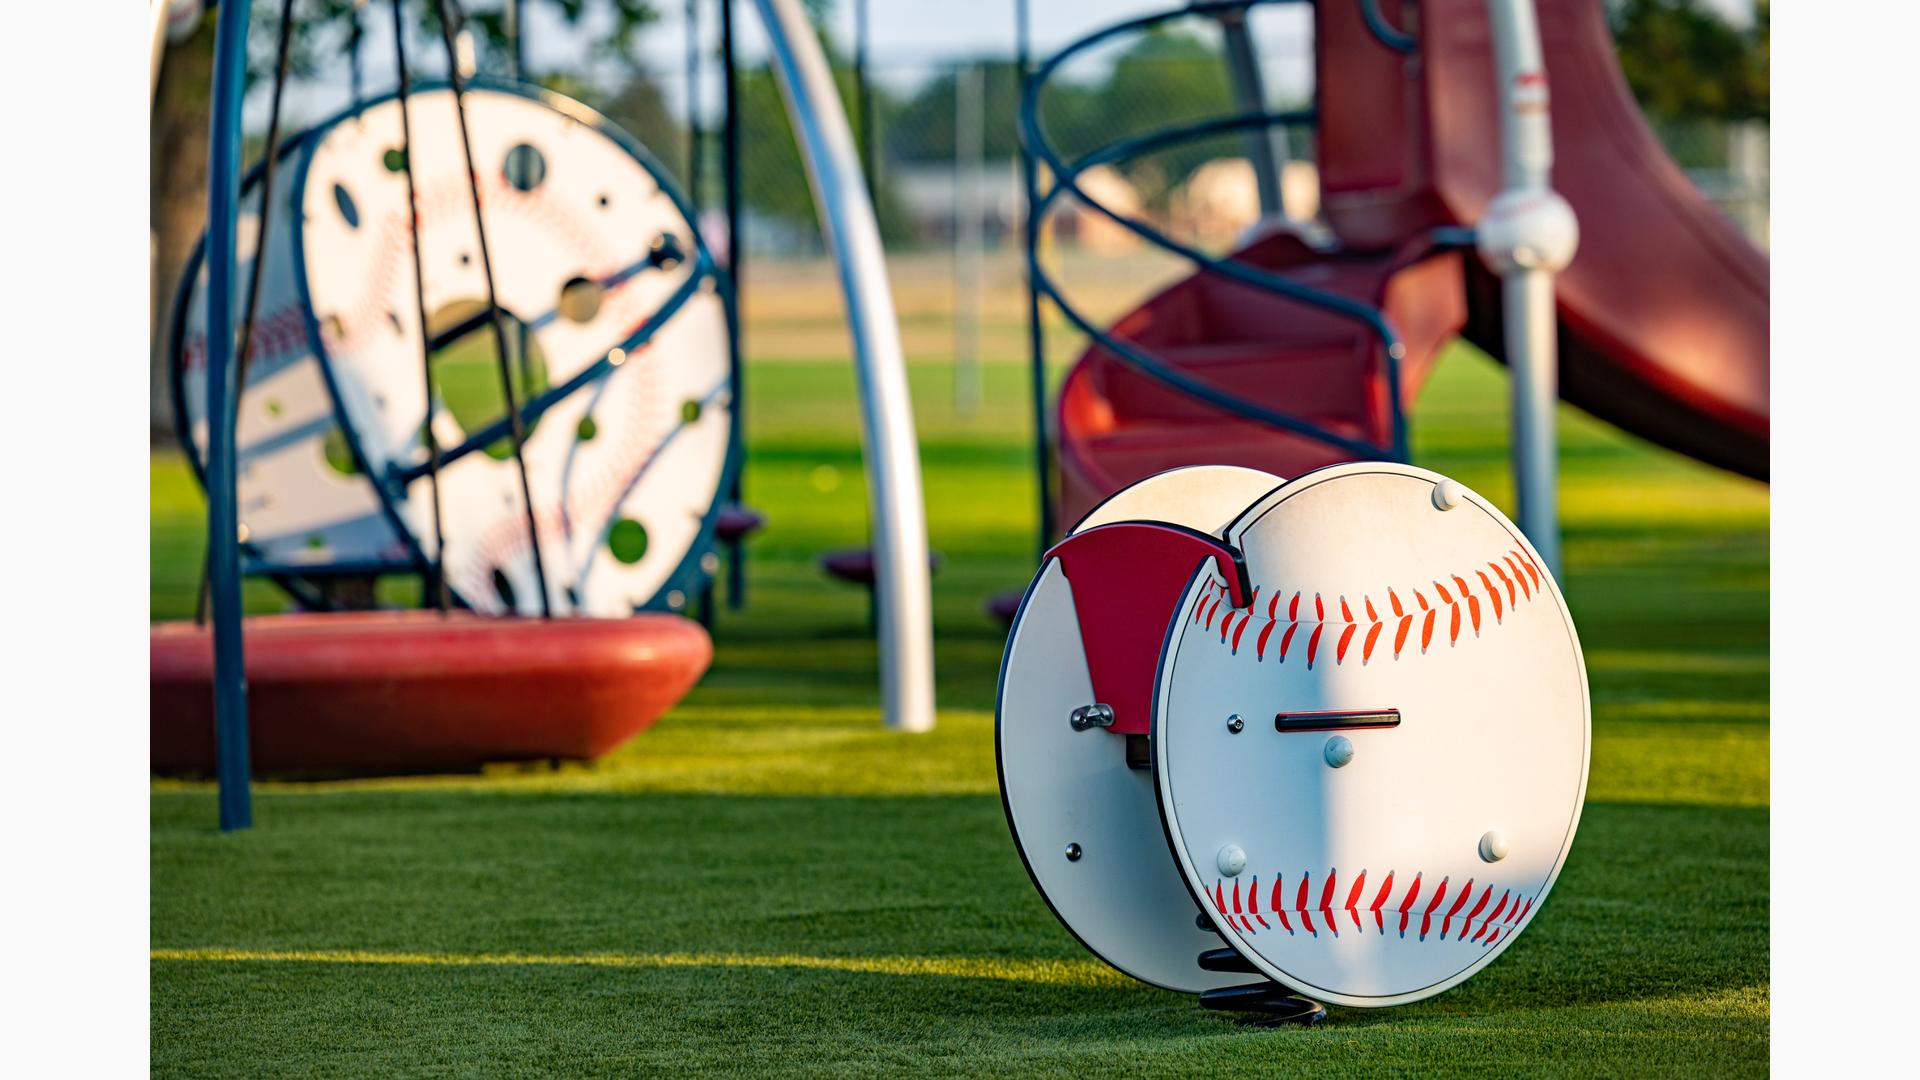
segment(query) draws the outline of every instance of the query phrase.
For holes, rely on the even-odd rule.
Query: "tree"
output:
[[[738,72],[741,139],[741,195],[746,205],[775,219],[811,230],[816,212],[802,159],[774,73],[768,66],[741,67]],[[878,169],[872,198],[883,238],[891,240],[910,234],[909,219],[889,185],[885,168]],[[860,131],[852,69],[827,41],[823,43],[831,64],[839,100],[846,105],[856,144],[864,141],[866,134]],[[881,89],[870,85],[877,118],[883,118],[895,109]]]
[[[1769,114],[1769,0],[1757,0],[1753,26],[1742,30],[1719,13],[1704,7],[1699,0],[1626,0],[1613,14],[1613,31],[1623,72],[1641,107],[1654,118],[1667,121],[1707,119],[1730,120],[1766,119]]]
[[[616,125],[643,144],[684,187],[690,185],[689,138],[685,118],[671,108],[661,81],[650,72],[634,69],[617,92],[602,101],[595,102],[593,94],[584,86],[560,85],[557,80],[544,83],[548,89],[591,103]]]
[[[209,10],[191,38],[168,49],[154,106],[150,130],[150,206],[153,259],[149,316],[155,343],[150,358],[150,428],[155,439],[174,437],[166,354],[181,272],[205,225],[206,191],[214,14]],[[355,0],[298,0],[294,6],[296,29],[290,50],[289,71],[295,77],[315,71],[322,60],[347,48],[357,7]],[[632,57],[635,38],[658,17],[650,0],[546,0],[570,26],[605,13],[614,30],[599,42],[605,56]],[[466,12],[466,22],[478,45],[482,70],[502,68],[507,50],[504,0]],[[282,6],[280,0],[245,0],[253,3],[255,32],[249,44],[249,81],[273,78],[273,37]],[[439,42],[438,0],[415,2],[410,20],[422,41]],[[375,2],[360,18],[390,17],[385,2]],[[415,49],[414,56],[438,56],[432,49]]]
[[[167,357],[178,278],[205,223],[213,33],[210,18],[187,40],[171,47],[163,67],[152,118],[150,144],[150,210],[152,263],[150,279],[150,325],[156,338],[150,353],[150,430],[154,438],[166,439],[174,433]]]
[[[1197,36],[1160,27],[1143,35],[1118,58],[1099,97],[1099,116],[1104,121],[1085,137],[1088,145],[1110,142],[1121,136],[1161,130],[1205,119],[1232,115],[1238,111],[1232,97],[1227,68],[1218,50]],[[1118,165],[1133,184],[1150,197],[1164,195],[1207,161],[1219,156],[1243,152],[1238,141],[1203,140],[1183,143]]]
[[[1203,36],[1160,27],[1137,36],[1102,75],[1074,80],[1064,72],[1049,79],[1039,102],[1039,119],[1050,143],[1067,159],[1131,135],[1236,113],[1224,58]],[[950,161],[953,152],[956,82],[952,71],[927,82],[905,103],[887,129],[888,152],[906,160],[940,162]],[[1119,163],[1119,167],[1142,191],[1161,196],[1211,158],[1244,153],[1243,135],[1235,134],[1187,143]],[[1010,61],[986,61],[984,85],[985,154],[989,158],[1007,158],[1018,152],[1017,120],[1020,98],[1018,71]]]
[[[953,159],[957,96],[956,73],[950,70],[925,83],[906,101],[897,105],[884,126],[884,141],[888,157],[904,161],[945,163]],[[982,113],[984,129],[984,156],[989,159],[1006,159],[1018,152],[1017,113],[1020,93],[1017,66],[1009,60],[984,60],[979,62],[984,71]]]

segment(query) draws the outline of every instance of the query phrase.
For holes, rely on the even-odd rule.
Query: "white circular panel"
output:
[[[996,723],[996,746],[1004,805],[1011,831],[1036,887],[1063,924],[1096,955],[1119,970],[1152,984],[1189,993],[1244,983],[1248,976],[1202,971],[1195,962],[1200,952],[1220,946],[1219,937],[1195,923],[1199,910],[1166,850],[1149,771],[1127,766],[1125,737],[1097,729],[1075,731],[1068,722],[1072,711],[1095,701],[1072,591],[1057,559],[1048,561],[1032,583],[1012,626],[1002,668]],[[1074,532],[1120,521],[1158,520],[1216,534],[1254,499],[1281,484],[1277,476],[1233,466],[1198,466],[1157,474],[1116,493],[1075,527]],[[1068,844],[1079,844],[1077,860],[1065,856]]]
[[[239,508],[253,558],[270,566],[296,569],[343,564],[409,566],[409,543],[383,508],[379,492],[355,471],[350,443],[340,426],[324,371],[308,333],[308,314],[300,299],[300,269],[294,256],[295,238],[287,186],[312,147],[305,139],[284,152],[277,167],[274,205],[266,218],[267,258],[260,271],[260,297],[236,419]],[[206,269],[198,253],[177,317],[173,367],[181,435],[197,462],[203,462],[208,434],[206,410]],[[240,200],[234,311],[239,319],[261,239],[260,186],[248,182]]]
[[[521,404],[546,393],[551,406],[530,426],[524,450],[550,597],[556,611],[615,616],[655,601],[671,582],[698,570],[692,555],[724,477],[732,436],[726,312],[710,278],[700,280],[694,229],[629,146],[590,111],[556,96],[474,87],[464,97],[493,281],[514,355],[525,340],[538,361],[524,366],[515,390]],[[422,428],[428,414],[422,367],[422,336],[436,337],[433,433],[444,454],[488,434],[487,447],[448,459],[439,476],[446,579],[459,598],[480,611],[540,610],[518,469],[507,452],[506,415],[486,302],[488,286],[452,93],[442,88],[412,94],[408,108],[427,328],[418,311],[399,104],[383,101],[325,127],[280,171],[275,203],[299,207],[297,224],[274,232],[258,324],[313,326],[316,350],[299,334],[302,365],[258,365],[242,399],[243,514],[272,526],[249,530],[273,543],[287,531],[261,515],[272,506],[311,506],[310,488],[359,489],[359,518],[399,522],[411,544],[433,555],[433,511]],[[281,382],[309,370],[298,410],[276,402],[289,421],[250,440],[247,415],[282,366]],[[317,567],[373,556],[370,543],[340,548],[310,528],[281,545]],[[352,445],[378,485],[329,467],[320,441],[327,436]],[[291,447],[304,480],[246,468]],[[389,525],[380,558],[406,556]],[[189,380],[185,395],[190,409],[205,393]]]
[[[1225,938],[1267,975],[1296,991],[1347,1006],[1384,1006],[1414,1001],[1451,987],[1492,961],[1534,917],[1568,854],[1584,797],[1589,741],[1588,689],[1579,645],[1560,593],[1516,528],[1486,501],[1461,488],[1451,511],[1435,507],[1436,474],[1405,466],[1365,462],[1320,470],[1272,492],[1231,526],[1227,540],[1241,551],[1254,592],[1249,608],[1233,609],[1210,563],[1196,576],[1167,642],[1156,692],[1153,757],[1160,805],[1176,861]],[[1216,854],[1229,843],[1246,851],[1246,870],[1231,879],[1220,874]],[[1506,851],[1496,862],[1481,854],[1490,833]],[[1233,735],[1222,721],[1233,713],[1246,718],[1245,732]],[[1335,734],[1351,744],[1329,760],[1328,743]]]

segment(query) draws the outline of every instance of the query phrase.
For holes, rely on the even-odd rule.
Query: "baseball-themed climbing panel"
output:
[[[1370,462],[1333,466],[1287,481],[1246,482],[1236,510],[1219,504],[1234,487],[1204,467],[1153,476],[1130,501],[1164,511],[1157,519],[1096,512],[1048,554],[1015,621],[1003,666],[997,733],[1005,808],[1017,844],[1043,897],[1077,938],[1113,966],[1154,984],[1201,994],[1203,1004],[1302,1020],[1323,1015],[1319,1001],[1364,1007],[1409,1003],[1449,989],[1492,962],[1538,915],[1571,846],[1585,794],[1590,722],[1584,660],[1563,598],[1533,549],[1499,510],[1452,480],[1410,466]],[[1184,507],[1174,494],[1186,484],[1195,494]]]
[[[257,176],[243,191],[238,311],[263,237],[266,247],[238,417],[240,510],[250,571],[296,577],[415,569],[438,554],[455,598],[481,612],[538,612],[541,606],[500,366],[501,347],[526,434],[523,452],[553,610],[607,616],[683,606],[705,573],[714,512],[735,456],[724,283],[664,173],[637,143],[576,102],[520,85],[476,84],[463,95],[481,209],[477,220],[453,94],[442,86],[409,95],[405,133],[398,101],[389,97],[338,117],[289,142],[276,167],[271,205],[262,209]],[[206,440],[205,272],[194,266],[174,339],[176,404],[197,465]],[[437,553],[426,424],[438,446],[442,551]],[[481,224],[499,309],[489,308]],[[411,220],[416,220],[422,270],[416,281]],[[407,167],[410,155],[417,199],[409,213]]]

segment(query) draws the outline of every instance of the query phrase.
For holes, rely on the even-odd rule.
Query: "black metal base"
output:
[[[1230,947],[1223,947],[1202,952],[1197,959],[1198,965],[1202,970],[1211,972],[1228,973],[1260,974],[1259,970],[1236,950]]]
[[[1271,980],[1205,991],[1199,997],[1201,1007],[1219,1011],[1252,1014],[1246,1022],[1256,1026],[1276,1026],[1288,1024],[1312,1025],[1326,1018],[1327,1010],[1323,1004],[1294,994]],[[1203,951],[1196,960],[1200,969],[1211,972],[1259,975],[1259,971],[1247,958],[1230,946]],[[1205,922],[1204,912],[1199,918]]]
[[[1327,1016],[1327,1008],[1319,1002],[1292,994],[1272,981],[1247,985],[1204,991],[1199,997],[1202,1008],[1231,1012],[1255,1014],[1248,1022],[1260,1026],[1277,1026],[1286,1024],[1313,1025]]]

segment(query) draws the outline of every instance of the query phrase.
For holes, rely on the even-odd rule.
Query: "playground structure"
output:
[[[1639,436],[1751,477],[1768,475],[1767,259],[1692,187],[1655,140],[1621,78],[1599,0],[1486,5],[1482,0],[1361,1],[1313,4],[1316,101],[1306,110],[1267,111],[1256,62],[1229,64],[1242,113],[1129,137],[1066,159],[1051,145],[1040,116],[1049,77],[1067,60],[1099,44],[1179,19],[1213,19],[1225,29],[1229,59],[1252,49],[1244,25],[1249,9],[1286,0],[1199,4],[1113,26],[1075,42],[1037,66],[1022,97],[1022,136],[1032,206],[1027,232],[1036,419],[1041,498],[1041,545],[1107,495],[1160,470],[1193,463],[1236,464],[1292,477],[1338,461],[1408,459],[1408,412],[1442,345],[1461,334],[1514,369],[1514,465],[1523,527],[1554,565],[1552,400],[1557,395]],[[1074,182],[1087,170],[1214,135],[1245,133],[1267,215],[1253,237],[1227,257],[1214,258],[1090,198]],[[1197,269],[1107,328],[1083,316],[1036,255],[1043,216],[1070,196]],[[1276,182],[1285,142],[1268,134],[1312,126],[1328,245],[1284,216]],[[1092,340],[1048,407],[1039,306],[1044,297]],[[1557,89],[1549,133],[1547,86]],[[1042,191],[1037,165],[1053,180]]]
[[[1498,367],[1462,355],[1407,412],[1417,462],[1474,484],[1488,499],[1400,463],[1346,462],[1299,474],[1217,465],[1177,466],[1100,497],[1029,565],[1016,469],[1029,466],[1003,368],[989,368],[992,406],[971,430],[942,413],[941,366],[913,371],[926,416],[929,495],[950,561],[941,604],[943,679],[976,704],[1003,661],[993,752],[1011,837],[981,828],[980,725],[961,716],[938,741],[879,737],[850,597],[824,594],[802,559],[861,530],[860,501],[840,479],[851,459],[845,371],[797,349],[787,367],[758,364],[775,337],[755,334],[763,460],[817,482],[785,496],[748,480],[777,527],[757,556],[754,618],[721,618],[713,675],[653,733],[593,766],[488,769],[482,776],[340,785],[261,784],[263,837],[212,837],[211,785],[157,780],[151,793],[151,1053],[156,1071],[206,1071],[237,1060],[267,1072],[484,1071],[515,1059],[678,1063],[687,1070],[1064,1071],[1118,1048],[1134,1071],[1246,1070],[1274,1060],[1411,1072],[1462,1060],[1525,1074],[1556,1054],[1604,1071],[1764,1069],[1768,1045],[1768,511],[1765,489],[1584,426],[1568,437],[1566,598],[1518,519],[1492,469],[1503,450]],[[371,678],[419,700],[454,693],[444,717],[495,743],[526,733],[562,681],[593,682],[602,720],[621,726],[679,692],[664,657],[638,673],[624,649],[571,637],[655,623],[683,643],[684,680],[701,678],[706,642],[694,620],[659,609],[628,620],[408,611],[443,634],[439,655]],[[320,661],[333,627],[374,658],[391,615],[316,614],[244,621],[251,764],[289,772],[342,744],[275,746],[275,735],[377,718],[387,707],[326,671],[275,669],[274,661]],[[154,604],[185,613],[182,515],[186,458],[154,453]],[[1004,651],[960,596],[988,578],[1032,581]],[[170,691],[192,693],[200,762],[214,760],[212,652],[201,635],[198,670]],[[579,723],[568,747],[506,748],[509,755],[589,757],[625,733]],[[1325,1017],[1346,1030],[1267,1047],[1253,1025]],[[442,768],[388,747],[350,769]],[[1478,255],[1456,232],[1438,237],[1464,277]],[[1594,805],[1583,810],[1578,767],[1595,749]],[[1594,654],[1591,746],[1580,648]],[[275,728],[303,704],[339,711]],[[527,447],[559,430],[548,415],[528,427]],[[1299,318],[1300,305],[1273,304],[1275,324]]]
[[[1765,350],[1737,349],[1766,286],[1689,303],[1685,286],[1622,287],[1619,252],[1638,232],[1614,227],[1575,252],[1573,224],[1544,183],[1554,155],[1589,166],[1567,191],[1574,211],[1635,188],[1602,169],[1621,154],[1593,152],[1590,128],[1603,127],[1650,161],[1655,200],[1686,238],[1726,229],[1651,143],[1612,67],[1597,6],[1555,1],[1542,6],[1542,52],[1530,58],[1466,4],[1315,6],[1319,103],[1295,113],[1266,113],[1243,22],[1249,9],[1279,0],[1204,4],[1123,24],[1072,46],[1031,74],[1021,117],[1035,211],[1027,216],[1034,305],[1047,296],[1095,339],[1050,410],[1037,364],[1035,401],[1055,439],[1040,441],[1044,541],[1064,521],[1135,479],[1187,462],[1236,462],[1286,476],[1338,461],[1407,457],[1407,410],[1441,343],[1460,331],[1514,361],[1520,519],[1554,566],[1551,402],[1555,391],[1681,448],[1765,472]],[[421,307],[411,345],[457,344],[458,331],[494,332],[505,371],[500,394],[528,398],[473,426],[454,415],[444,479],[392,421],[368,446],[365,398],[423,397],[423,380],[402,366],[365,380],[364,397],[325,387],[356,480],[316,471],[330,433],[303,434],[300,451],[321,482],[357,492],[365,536],[266,527],[279,504],[245,520],[247,571],[268,573],[324,605],[337,599],[328,571],[411,568],[454,605],[521,615],[687,610],[718,568],[714,547],[750,532],[755,516],[738,502],[738,431],[737,194],[729,184],[731,231],[723,260],[706,251],[681,206],[640,230],[660,243],[580,282],[546,266],[525,289],[483,268],[497,301],[467,286]],[[771,53],[849,299],[865,409],[874,541],[883,695],[890,726],[917,730],[932,723],[926,549],[903,376],[858,159],[824,65],[786,4],[761,3],[775,46]],[[1214,260],[1090,199],[1118,228],[1194,260],[1199,272],[1106,330],[1087,323],[1031,253],[1044,217],[1093,170],[1194,137],[1245,133],[1268,220],[1234,256]],[[643,540],[634,564],[599,551],[602,533],[568,513],[572,473],[615,444],[592,397],[619,384],[607,374],[630,349],[598,342],[581,358],[551,355],[542,334],[608,316],[606,299],[657,288],[685,297],[682,319],[662,318],[650,333],[668,336],[704,324],[696,351],[729,353],[728,387],[676,387],[675,453],[732,442],[716,481],[702,477],[662,501],[637,496],[619,505],[622,535]],[[1174,18],[1210,18],[1225,28],[1240,115],[1126,140],[1067,161],[1048,144],[1037,104],[1059,63],[1087,46]],[[247,442],[249,389],[204,376],[224,335],[210,335],[182,399],[202,406],[190,441],[220,517],[221,394]],[[1327,236],[1285,219],[1276,190],[1284,144],[1270,133],[1308,124],[1317,127]],[[415,91],[416,108],[449,110],[483,143],[497,102],[543,102],[509,85],[459,82]],[[1546,128],[1544,67],[1564,84],[1610,91],[1580,95],[1581,137]],[[420,489],[445,479],[449,530],[429,533]],[[267,295],[300,245],[268,228]],[[337,233],[347,213],[302,178],[292,186]],[[1749,271],[1757,254],[1736,237],[1695,249]],[[474,196],[476,240],[506,228],[498,199]],[[508,195],[530,176],[504,161],[478,170]],[[548,468],[559,475],[556,511],[543,516],[532,486]],[[655,529],[643,517],[684,498],[682,528]],[[235,288],[223,317],[247,326],[252,293]],[[506,535],[507,559],[477,558],[487,527]],[[215,325],[219,289],[205,288],[188,311]],[[334,122],[274,156],[316,153]],[[1671,348],[1683,325],[1722,351]],[[318,367],[330,327],[316,317],[308,354]],[[355,125],[375,120],[384,102],[356,103]],[[580,122],[577,105],[545,99],[547,111]],[[212,558],[215,608],[231,583]],[[478,451],[511,443],[514,465]],[[1490,87],[1507,87],[1507,109],[1494,108]],[[1053,177],[1050,191],[1038,193],[1038,163]],[[730,45],[732,5],[722,4],[722,23]],[[702,471],[657,468],[656,480]],[[359,547],[367,565],[338,557]]]
[[[221,5],[216,30],[209,230],[176,324],[176,402],[209,503],[211,629],[162,625],[153,633],[155,767],[218,768],[223,829],[249,824],[250,725],[261,728],[259,765],[280,770],[434,768],[522,758],[594,756],[648,724],[695,682],[711,655],[705,632],[676,613],[710,587],[716,537],[735,542],[756,524],[737,498],[738,313],[731,285],[739,260],[732,4],[720,4],[727,82],[727,265],[713,258],[671,180],[639,145],[575,102],[513,83],[473,83],[463,69],[456,5],[437,6],[450,83],[410,91],[400,4],[391,4],[400,83],[392,98],[358,100],[343,115],[283,144],[276,136],[293,6],[284,4],[267,152],[243,189],[239,179],[239,112],[249,4]],[[872,209],[825,59],[796,1],[757,3],[849,311],[868,451],[883,706],[889,727],[925,731],[934,718],[926,540],[911,411]],[[341,607],[342,586],[393,571],[418,573],[436,615],[406,612],[318,613],[254,621],[242,637],[238,588],[243,572],[272,577],[311,608]],[[498,395],[469,375],[464,416],[444,354],[489,331]],[[273,187],[276,170],[292,169],[291,198]]]
[[[1079,39],[1034,67],[1022,94],[1031,342],[1042,504],[1041,568],[1013,613],[996,708],[996,750],[1007,822],[1037,891],[1085,947],[1126,974],[1271,1023],[1318,1022],[1329,1003],[1371,1008],[1414,1002],[1453,987],[1490,963],[1534,918],[1566,859],[1584,800],[1591,727],[1584,660],[1555,577],[1559,565],[1553,408],[1558,395],[1640,436],[1752,477],[1768,473],[1766,262],[1660,152],[1620,78],[1598,0],[1434,0],[1313,4],[1317,101],[1305,110],[1269,112],[1246,24],[1250,8],[1287,0],[1236,0],[1135,18]],[[1240,113],[1118,139],[1065,159],[1039,119],[1049,77],[1076,55],[1176,19],[1218,23]],[[1243,133],[1265,216],[1239,249],[1219,259],[1102,204],[1076,183],[1088,171],[1207,137]],[[1453,480],[1409,466],[1408,412],[1442,345],[1463,333],[1512,369],[1512,455],[1521,526]],[[1105,329],[1078,313],[1037,254],[1044,215],[1068,196],[1197,269]],[[1052,491],[1040,304],[1046,298],[1092,340],[1066,378],[1056,409],[1059,491]],[[1323,221],[1290,221],[1278,190],[1288,127],[1315,127]],[[1078,522],[1054,543],[1055,518]]]

